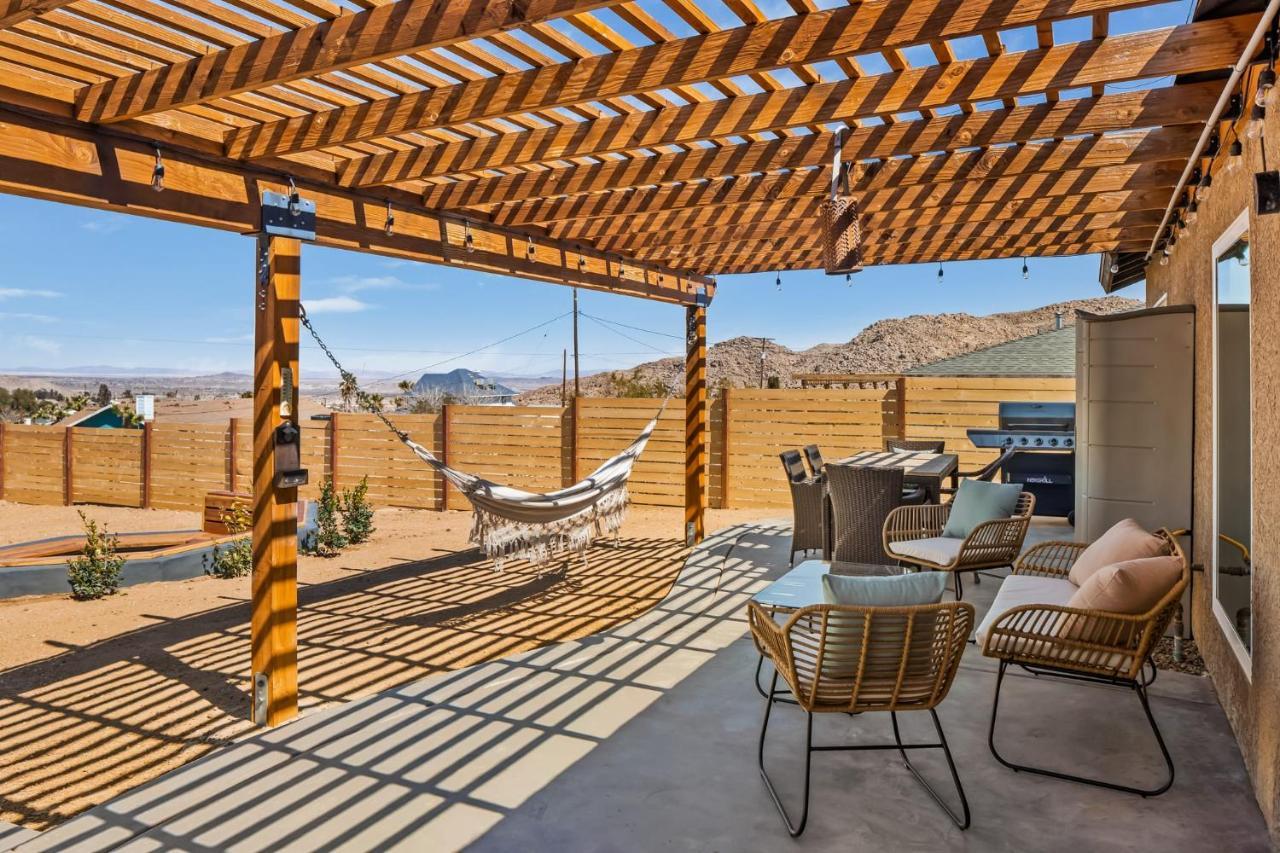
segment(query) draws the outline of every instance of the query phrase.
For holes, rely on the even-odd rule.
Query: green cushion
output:
[[[945,588],[947,576],[941,572],[921,572],[894,576],[863,576],[826,574],[822,576],[824,603],[833,604],[884,607],[897,607],[939,603]]]
[[[976,480],[962,480],[951,506],[950,514],[942,536],[964,539],[977,527],[984,522],[1013,516],[1022,488],[1020,483],[1002,484]]]

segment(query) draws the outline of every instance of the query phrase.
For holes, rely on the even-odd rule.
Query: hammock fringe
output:
[[[556,521],[541,523],[528,523],[505,518],[478,506],[474,506],[474,522],[469,541],[479,546],[484,554],[494,562],[496,568],[502,569],[508,560],[525,560],[536,565],[568,555],[578,555],[586,551],[597,538],[611,536],[618,532],[624,520],[630,497],[624,484],[601,495],[599,500],[582,512]]]

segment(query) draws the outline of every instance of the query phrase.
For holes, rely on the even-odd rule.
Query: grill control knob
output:
[[[1020,438],[1019,443],[1022,445],[1026,445],[1028,444],[1028,440],[1025,436]]]
[[[1069,438],[1064,440],[1064,446],[1068,447],[1072,447],[1074,443],[1072,439]]]
[[[1044,439],[1042,438],[1036,438],[1034,442],[1035,446],[1042,446],[1044,443]]]
[[[1050,446],[1057,447],[1060,441],[1056,438],[1051,438],[1049,444],[1050,442]]]

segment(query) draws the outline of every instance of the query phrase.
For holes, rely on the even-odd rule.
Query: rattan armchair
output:
[[[793,510],[792,540],[789,561],[793,563],[796,552],[815,550],[826,553],[827,540],[826,529],[826,486],[824,481],[806,477],[799,451],[789,450],[779,454],[787,477]]]
[[[1165,542],[1165,554],[1180,558],[1183,570],[1179,581],[1146,613],[1132,615],[1046,604],[1026,604],[1012,607],[996,617],[985,630],[983,654],[1000,660],[989,728],[989,748],[998,761],[1013,769],[1152,797],[1168,790],[1174,779],[1174,764],[1150,708],[1146,689],[1156,675],[1153,663],[1150,678],[1145,677],[1152,650],[1180,609],[1182,596],[1191,578],[1188,561],[1175,536],[1165,529],[1155,533]],[[995,729],[1001,689],[1007,667],[1012,664],[1039,674],[1125,686],[1135,691],[1167,767],[1167,778],[1155,788],[1140,788],[1014,763],[1002,757],[995,746]],[[1016,563],[1012,576],[1034,576],[1066,580],[1073,565],[1088,543],[1056,541],[1042,543],[1028,550]]]
[[[766,702],[758,746],[758,763],[762,778],[792,837],[802,834],[808,818],[811,759],[814,751],[897,749],[909,770],[961,830],[970,825],[970,811],[956,766],[935,709],[947,695],[959,665],[974,618],[974,607],[964,602],[953,602],[907,607],[859,607],[839,605],[813,605],[796,610],[782,625],[777,623],[768,610],[752,602],[747,615],[755,643],[772,661],[775,671]],[[806,713],[807,725],[803,806],[797,822],[790,818],[765,768],[764,748],[772,707],[779,700],[778,677],[784,680],[795,703]],[[895,741],[891,743],[846,745],[813,745],[813,714],[889,712]],[[948,805],[910,762],[907,750],[942,749],[961,804],[959,812]],[[935,743],[903,743],[896,714],[909,711],[928,711],[939,740]]]
[[[1035,499],[1033,493],[1021,492],[1012,517],[988,521],[978,525],[959,544],[942,536],[951,510],[951,504],[911,506],[899,507],[890,513],[884,524],[882,546],[886,554],[897,561],[933,570],[953,572],[956,598],[963,598],[961,573],[1012,566],[1021,550],[1034,511]],[[894,546],[900,543],[925,541],[938,546],[936,558],[932,559],[919,553],[909,554]]]

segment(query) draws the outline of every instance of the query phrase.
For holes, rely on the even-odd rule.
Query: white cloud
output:
[[[19,337],[17,343],[19,348],[24,348],[50,355],[55,355],[61,352],[61,345],[56,341],[41,337],[30,335]]]
[[[308,314],[338,313],[354,313],[363,311],[369,308],[368,304],[350,296],[339,296],[318,299],[304,300],[304,305]]]
[[[433,283],[420,284],[410,283],[392,275],[381,276],[341,276],[329,280],[330,284],[347,293],[353,293],[367,290],[382,289],[435,290],[439,286]]]
[[[7,288],[0,288],[0,300],[23,298],[58,298],[63,295],[56,291],[41,289]]]
[[[0,320],[11,320],[33,322],[48,324],[57,322],[58,318],[49,315],[33,313],[15,312],[0,312]]]
[[[120,217],[115,217],[111,218],[103,218],[91,220],[81,223],[81,228],[87,231],[98,234],[109,234],[117,232],[124,228],[124,220]]]

